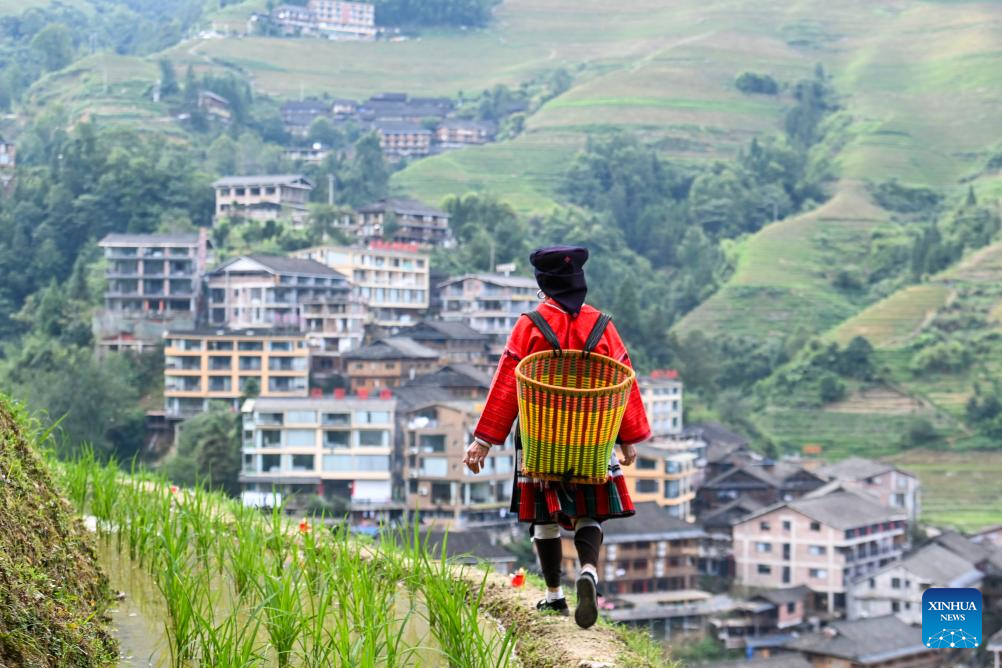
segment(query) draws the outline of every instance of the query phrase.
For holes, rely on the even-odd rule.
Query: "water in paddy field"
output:
[[[119,666],[166,668],[171,667],[171,655],[166,632],[167,609],[161,593],[149,572],[130,558],[125,544],[119,552],[115,535],[96,537],[98,561],[109,579],[111,590],[125,593],[125,598],[112,604],[109,609],[112,621],[113,634],[121,644]],[[423,601],[412,601],[409,593],[402,591],[395,599],[398,619],[403,619],[411,609],[404,633],[404,646],[423,648],[410,657],[409,665],[433,668],[448,666],[448,662],[438,650],[438,643],[430,632]],[[228,596],[222,595],[217,603],[217,611],[226,608]],[[264,627],[260,631],[260,642],[262,647],[268,646]],[[225,591],[226,587],[221,582],[219,591]],[[485,628],[492,627],[485,621]]]
[[[113,633],[120,643],[120,666],[141,666],[158,668],[170,665],[170,655],[164,621],[167,615],[162,596],[151,576],[146,570],[133,563],[125,549],[120,554],[114,537],[100,537],[96,540],[100,565],[109,578],[112,591],[126,593],[124,600],[116,601],[109,610],[112,618]]]

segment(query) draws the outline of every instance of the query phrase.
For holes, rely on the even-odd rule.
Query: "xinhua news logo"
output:
[[[924,644],[929,648],[941,649],[977,648],[982,642],[982,595],[979,590],[972,588],[930,588],[923,593],[922,602],[922,631]]]

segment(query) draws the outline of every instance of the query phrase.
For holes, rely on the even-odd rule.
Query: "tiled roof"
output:
[[[421,125],[413,123],[398,121],[377,121],[372,125],[380,132],[386,134],[411,134],[428,135],[432,134],[431,130]]]
[[[295,185],[301,182],[312,189],[313,185],[305,176],[298,174],[282,174],[280,175],[261,175],[239,176],[228,176],[219,179],[212,184],[214,187],[227,186],[255,186],[274,185],[278,184],[283,185]]]
[[[428,553],[433,556],[441,554],[441,547],[443,540],[445,541],[446,553],[449,558],[461,557],[466,555],[489,561],[516,562],[516,556],[499,544],[492,544],[490,531],[458,531],[446,533],[433,532],[427,537]]]
[[[728,527],[741,520],[746,516],[764,507],[763,504],[748,496],[741,496],[724,505],[702,515],[697,519],[705,527]]]
[[[838,657],[866,665],[891,661],[895,658],[917,654],[929,651],[923,643],[920,628],[906,624],[894,615],[850,621],[835,621],[823,631],[806,635],[789,642],[785,647],[807,653]]]
[[[416,341],[459,340],[485,341],[489,339],[489,336],[472,328],[464,322],[460,321],[432,320],[424,320],[404,332],[408,336]]]
[[[470,279],[476,279],[486,283],[492,284],[504,287],[529,288],[536,289],[538,285],[535,279],[520,276],[480,273],[482,274],[467,274],[451,278],[439,284],[439,288],[453,283]]]
[[[970,584],[960,585],[952,584],[960,580],[971,578],[977,579],[980,573],[972,562],[937,544],[933,543],[920,548],[904,558],[899,565],[936,586],[944,587],[957,586],[970,586]]]
[[[885,473],[895,469],[892,465],[865,458],[851,457],[841,461],[818,468],[818,473],[827,478],[833,478],[847,480],[861,480]]]
[[[776,589],[770,589],[764,590],[756,594],[753,598],[760,598],[768,601],[776,605],[781,605],[792,602],[803,600],[810,594],[811,590],[806,585]]]
[[[1002,652],[1002,628],[989,638],[986,648],[988,651],[995,652]]]
[[[654,502],[635,503],[636,513],[633,517],[605,523],[603,527],[604,544],[612,544],[639,541],[665,540],[687,538],[696,538],[705,535],[700,527],[672,516],[667,508],[660,507]]]
[[[785,504],[791,509],[836,529],[847,529],[905,517],[904,512],[882,505],[876,501],[848,491],[839,491],[823,497],[799,499]]]
[[[409,386],[436,386],[448,388],[464,387],[474,387],[489,390],[492,378],[472,365],[462,364],[449,364],[430,374],[421,375],[405,384]]]
[[[750,660],[737,660],[731,661],[713,662],[706,664],[700,664],[701,668],[812,668],[812,664],[801,654],[797,653],[787,653],[769,657]]]
[[[415,199],[409,198],[387,198],[361,207],[356,210],[360,213],[379,213],[390,210],[399,215],[407,215],[443,217],[448,217],[448,213]]]
[[[358,360],[405,359],[439,359],[440,353],[409,338],[397,336],[381,339],[372,344],[342,354],[343,359]]]
[[[750,443],[749,439],[745,436],[731,430],[718,422],[712,421],[707,421],[693,424],[686,428],[686,434],[700,437],[712,445],[733,446],[728,451],[741,447],[747,447]]]
[[[314,260],[293,257],[260,255],[247,255],[233,258],[212,270],[212,274],[221,272],[236,262],[246,258],[259,264],[263,267],[278,274],[301,274],[313,276],[338,277],[345,278],[343,274],[325,265]]]
[[[124,234],[112,233],[105,236],[99,243],[100,246],[118,244],[189,244],[193,245],[198,243],[199,238],[198,234]]]

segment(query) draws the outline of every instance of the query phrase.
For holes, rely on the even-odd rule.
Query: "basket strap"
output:
[[[602,313],[596,322],[585,343],[584,348],[584,353],[591,353],[599,343],[606,329],[612,318],[609,314]]]
[[[535,310],[523,314],[533,322],[553,349],[559,353],[561,350],[561,346],[557,336],[544,317],[540,312]]]

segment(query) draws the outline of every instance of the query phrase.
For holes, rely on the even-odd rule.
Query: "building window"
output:
[[[782,523],[782,529],[785,531],[790,531],[792,527],[792,525],[791,521],[787,520],[783,520]]]
[[[655,460],[644,458],[639,458],[637,461],[637,469],[642,470],[655,470],[657,467],[657,463]]]
[[[238,344],[238,350],[245,351],[263,351],[263,342],[259,341],[240,341]]]
[[[281,470],[281,456],[276,454],[266,454],[261,456],[261,468],[262,472],[277,472]]]
[[[757,542],[756,545],[756,551],[760,553],[769,553],[772,551],[771,548],[772,547],[771,543],[763,542]]]
[[[316,435],[314,430],[290,429],[286,433],[286,445],[290,447],[315,447],[316,443]]]
[[[287,411],[285,415],[285,424],[316,424],[316,411]]]
[[[292,471],[315,471],[315,459],[314,455],[300,454],[292,455]]]
[[[827,579],[827,569],[809,569],[809,577],[817,579]]]
[[[324,445],[328,448],[350,448],[351,431],[324,431]]]
[[[786,612],[789,614],[794,614],[796,610],[796,603],[794,602],[788,602],[786,605]]]
[[[359,432],[359,446],[366,447],[383,447],[388,446],[389,442],[388,436],[388,432],[380,430],[364,430]]]
[[[763,531],[767,531],[771,530],[771,527],[770,522],[766,521],[760,521],[759,526],[760,530]]]
[[[261,430],[261,447],[281,447],[281,430]]]
[[[875,589],[876,585],[875,578],[870,578],[869,581],[869,586],[870,590]]]
[[[759,564],[757,567],[757,573],[763,575],[769,575],[772,571],[771,566],[764,564]]]
[[[898,613],[900,610],[900,603],[897,601],[892,601],[891,608],[893,613]]]
[[[323,425],[349,425],[351,420],[350,414],[346,413],[323,413]]]
[[[813,520],[810,524],[810,530],[816,532],[820,532],[821,528],[820,522],[814,521]]]
[[[809,545],[808,550],[809,554],[813,556],[822,556],[826,555],[827,551],[825,546],[813,545]]]
[[[901,582],[900,578],[892,578],[891,581],[891,587],[894,589],[900,589],[901,587]]]
[[[636,488],[638,493],[657,493],[659,485],[657,480],[640,479],[636,481]]]
[[[274,351],[287,352],[292,350],[292,341],[269,341],[269,350]]]
[[[209,392],[229,392],[232,388],[232,382],[230,376],[209,376]]]
[[[671,499],[679,497],[681,490],[680,481],[676,480],[666,480],[664,483],[664,498]]]

